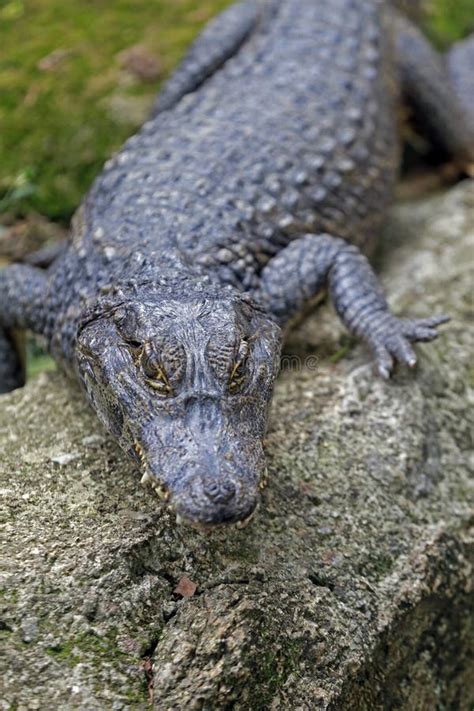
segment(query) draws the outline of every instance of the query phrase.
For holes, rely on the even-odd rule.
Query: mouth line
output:
[[[170,493],[166,486],[160,483],[158,479],[154,476],[146,469],[144,473],[141,478],[140,483],[144,486],[148,486],[152,488],[161,500],[165,502],[169,501],[170,497]]]
[[[203,523],[184,516],[176,512],[172,504],[168,504],[168,510],[176,515],[176,523],[181,526],[188,526],[202,533],[210,533],[219,529],[234,529],[241,530],[248,526],[255,516],[259,505],[258,502],[251,514],[244,519],[230,522],[208,523]],[[140,481],[142,485],[151,487],[163,502],[169,502],[170,496],[170,492],[162,485],[157,481],[155,477],[148,472],[145,472]]]

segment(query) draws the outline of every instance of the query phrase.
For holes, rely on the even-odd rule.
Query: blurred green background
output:
[[[0,0],[0,211],[20,216],[35,211],[51,219],[66,223],[105,160],[144,119],[159,85],[179,59],[196,33],[211,16],[231,2],[225,0],[58,0]],[[441,48],[474,29],[474,0],[425,0],[424,24],[435,41]]]

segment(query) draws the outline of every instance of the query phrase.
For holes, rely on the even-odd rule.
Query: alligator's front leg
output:
[[[375,355],[378,373],[386,379],[390,376],[395,359],[411,367],[416,364],[416,356],[410,342],[433,340],[438,336],[436,327],[450,319],[443,315],[419,320],[399,319],[391,313],[379,282],[368,261],[357,248],[338,238],[325,234],[316,235],[308,234],[293,242],[270,261],[262,271],[260,288],[257,297],[281,325],[301,310],[305,303],[327,286],[337,312],[348,329],[366,342]]]
[[[39,269],[25,265],[15,264],[0,271],[0,393],[9,391],[22,386],[24,382],[24,368],[12,335],[12,329],[29,329],[37,333],[44,333],[47,321],[47,306],[46,302],[47,284],[47,276]]]

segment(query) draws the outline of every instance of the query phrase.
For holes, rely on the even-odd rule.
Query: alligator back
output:
[[[294,237],[309,231],[332,233],[369,250],[390,200],[398,162],[394,104],[395,94],[389,35],[384,18],[384,6],[374,0],[290,0],[266,3],[259,25],[231,59],[193,92],[183,97],[172,109],[160,113],[127,142],[122,151],[110,161],[92,189],[84,207],[86,229],[80,235],[94,250],[112,242],[121,249],[158,253],[177,248],[191,256],[194,262],[219,271],[222,279],[248,289],[265,262]],[[91,239],[94,232],[104,239]]]

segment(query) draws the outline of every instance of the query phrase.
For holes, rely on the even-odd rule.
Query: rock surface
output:
[[[472,292],[469,265],[473,257],[474,183],[465,182],[444,195],[397,208],[387,233],[387,247],[380,263],[395,311],[421,315],[448,310],[454,317],[437,342],[421,348],[417,373],[399,372],[390,384],[373,378],[366,351],[345,336],[329,306],[323,308],[290,336],[285,367],[278,383],[268,441],[270,480],[257,518],[246,530],[227,530],[208,536],[175,525],[173,518],[151,494],[139,485],[139,476],[102,432],[77,391],[57,375],[44,375],[0,400],[0,471],[4,501],[2,646],[6,663],[1,704],[4,709],[165,709],[467,709],[474,696],[472,606],[473,559],[472,514],[473,495],[469,485],[472,424],[472,328],[469,322]]]

